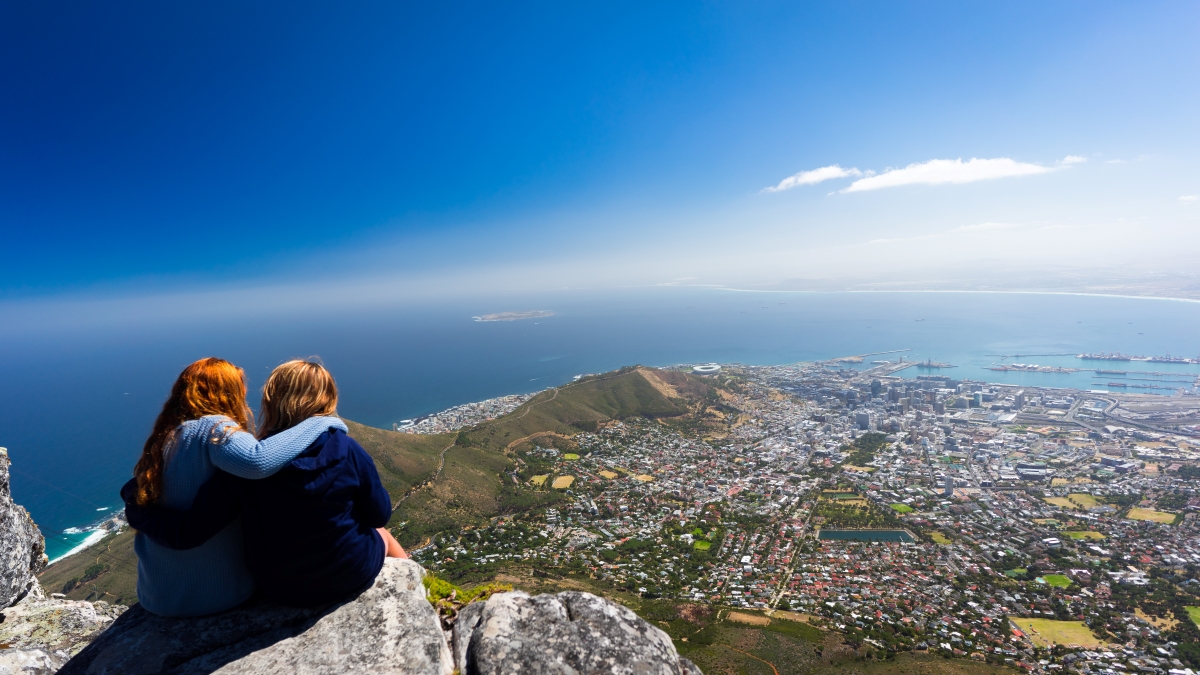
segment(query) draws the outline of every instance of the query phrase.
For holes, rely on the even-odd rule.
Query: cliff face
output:
[[[40,675],[53,673],[111,623],[126,608],[102,602],[93,603],[46,598],[35,576],[47,565],[44,537],[25,509],[13,503],[9,480],[10,461],[6,449],[0,448],[0,646],[0,674]]]
[[[44,539],[39,529],[25,509],[12,501],[10,483],[10,462],[6,448],[0,448],[0,608],[5,608],[22,599],[33,589],[40,589],[35,577],[47,564]]]

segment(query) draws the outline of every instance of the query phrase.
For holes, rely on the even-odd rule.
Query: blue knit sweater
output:
[[[163,487],[159,503],[170,508],[187,509],[201,486],[219,469],[243,478],[258,479],[270,476],[294,459],[329,428],[348,429],[337,417],[314,417],[260,442],[249,433],[229,430],[233,423],[223,416],[208,416],[181,424],[164,453]],[[166,616],[201,616],[229,609],[248,599],[255,589],[244,560],[240,518],[199,547],[187,550],[173,550],[159,545],[140,533],[134,541],[138,559],[137,596],[143,607],[153,613]]]

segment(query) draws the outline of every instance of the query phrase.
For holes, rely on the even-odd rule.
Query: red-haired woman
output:
[[[346,426],[335,416],[312,417],[261,442],[254,438],[252,413],[246,404],[247,387],[243,371],[226,360],[206,357],[188,366],[178,377],[147,441],[135,469],[136,503],[143,506],[152,504],[186,510],[201,486],[219,469],[244,478],[258,479],[270,476],[292,460],[330,427],[346,431]],[[198,547],[178,551],[160,545],[141,533],[136,536],[135,547],[139,560],[137,590],[140,603],[147,611],[166,616],[198,616],[218,612],[240,604],[251,596],[255,587],[244,562],[242,531],[240,518]]]

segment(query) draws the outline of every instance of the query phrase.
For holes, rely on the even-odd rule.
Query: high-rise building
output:
[[[868,412],[864,411],[857,411],[855,415],[856,426],[861,430],[868,430],[870,427],[870,416]]]

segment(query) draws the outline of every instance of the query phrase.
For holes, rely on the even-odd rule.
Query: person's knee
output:
[[[387,557],[402,558],[408,558],[407,554],[394,536],[385,528],[378,528],[377,531],[381,537],[384,543]]]

